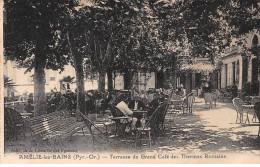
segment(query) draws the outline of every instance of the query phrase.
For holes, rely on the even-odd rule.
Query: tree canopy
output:
[[[39,101],[42,105],[45,103],[43,98],[45,81],[44,69],[63,70],[64,66],[70,62],[74,65],[77,75],[77,84],[81,85],[81,91],[84,91],[83,79],[84,75],[83,68],[92,71],[89,73],[97,73],[99,77],[99,90],[104,91],[106,73],[118,72],[123,73],[131,78],[134,72],[141,71],[145,72],[150,71],[175,71],[180,57],[190,57],[190,63],[197,57],[208,58],[214,66],[218,65],[222,54],[230,44],[233,38],[237,38],[244,34],[256,29],[259,31],[260,23],[259,4],[258,0],[199,0],[145,0],[141,1],[135,0],[59,0],[53,1],[47,0],[43,1],[37,0],[5,0],[5,12],[8,20],[4,26],[4,36],[5,58],[17,61],[22,67],[26,67],[30,70],[35,69],[34,81],[35,85],[35,91]]]

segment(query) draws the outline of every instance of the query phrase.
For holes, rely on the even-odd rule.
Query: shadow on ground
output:
[[[208,109],[205,105],[202,99],[196,99],[196,101],[193,114],[185,115],[181,112],[174,117],[174,124],[170,124],[170,122],[173,118],[167,117],[165,134],[156,139],[151,148],[148,147],[145,143],[141,146],[135,148],[134,136],[128,136],[121,138],[110,135],[109,139],[110,140],[101,144],[92,142],[92,138],[87,129],[84,130],[86,134],[84,135],[80,132],[76,133],[69,139],[53,142],[39,142],[38,146],[30,142],[30,137],[24,138],[20,138],[19,141],[9,141],[5,142],[5,153],[15,152],[19,152],[19,150],[56,150],[62,150],[82,152],[145,152],[143,151],[152,152],[174,152],[178,153],[205,152],[241,152],[246,153],[248,152],[260,155],[260,140],[257,135],[258,126],[254,125],[240,124],[235,124],[236,113],[231,103],[217,103],[217,107],[213,107],[212,109]],[[248,126],[252,126],[253,130],[245,128],[252,128]],[[225,118],[230,116],[230,120]],[[111,131],[114,127],[110,127]],[[214,119],[211,117],[217,117]]]

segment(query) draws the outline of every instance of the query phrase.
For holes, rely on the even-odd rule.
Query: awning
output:
[[[195,63],[197,64],[183,64],[180,68],[181,71],[191,71],[199,73],[208,73],[212,72],[216,69],[215,66],[211,65],[213,64]]]

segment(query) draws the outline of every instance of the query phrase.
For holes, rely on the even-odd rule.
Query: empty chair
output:
[[[252,105],[254,105],[258,102],[260,102],[260,97],[254,97],[252,100]],[[252,121],[255,119],[256,122],[257,115],[256,117],[256,112],[254,112],[254,115]]]
[[[163,103],[159,109],[159,112],[157,116],[157,125],[159,129],[158,133],[164,133],[165,128],[165,124],[164,124],[165,122],[165,118],[169,105],[168,103]]]
[[[260,102],[256,102],[254,108],[255,113],[258,119],[259,123],[258,137],[260,137]]]
[[[209,103],[209,108],[212,108],[212,103],[213,101],[212,94],[207,92],[208,93],[204,93],[204,99],[207,106],[207,103]]]
[[[246,121],[245,122],[246,124],[247,120],[250,124],[248,114],[249,110],[248,112],[247,109],[242,106],[244,103],[240,98],[234,98],[232,101],[237,113],[237,117],[236,122],[236,124],[238,119],[239,119],[241,124],[243,121],[243,114],[246,113],[247,117]]]
[[[188,95],[187,99],[188,105],[189,113],[192,113],[193,105],[195,101],[195,98],[193,93],[192,93]]]
[[[193,102],[194,103],[195,102],[195,98],[193,93],[189,93],[183,100],[182,106],[183,110],[183,115],[186,108],[187,111],[188,109],[188,113],[192,113]]]
[[[162,116],[164,109],[167,109],[167,104],[160,104],[152,114],[151,116],[146,118],[146,122],[144,126],[140,127],[138,127],[136,132],[135,147],[139,144],[142,144],[142,141],[148,141],[149,143],[150,148],[152,144],[152,136],[153,138],[156,136],[160,133],[160,124],[158,123],[162,123],[160,119],[160,116]]]
[[[221,93],[220,92],[219,90],[215,90],[211,93],[212,95],[212,102],[214,102],[216,108],[216,103],[218,98],[219,98]]]

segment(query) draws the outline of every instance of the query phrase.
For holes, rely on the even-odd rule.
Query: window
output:
[[[232,62],[232,84],[233,86],[236,82],[236,62]]]
[[[236,63],[236,83],[238,86],[239,82],[239,77],[240,69],[239,64],[240,66],[239,61],[239,59]]]
[[[255,59],[252,59],[252,81],[258,81],[258,72],[259,74],[258,69],[258,62],[257,58],[253,58]]]
[[[55,77],[50,77],[50,81],[55,81]]]
[[[225,72],[225,88],[227,86],[228,76],[228,68],[226,63],[224,68]]]

